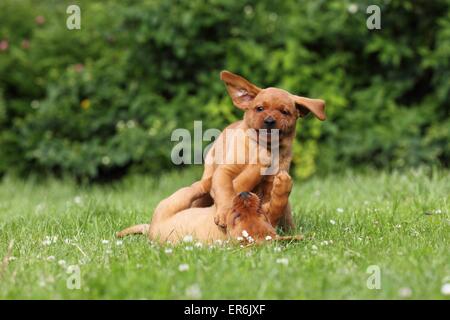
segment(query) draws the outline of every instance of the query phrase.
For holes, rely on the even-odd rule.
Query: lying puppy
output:
[[[201,242],[208,243],[218,240],[237,240],[243,243],[259,243],[265,240],[300,240],[301,236],[289,237],[279,237],[272,226],[259,198],[256,194],[248,192],[240,192],[232,201],[232,212],[227,218],[227,226],[226,230],[217,226],[214,222],[214,206],[206,208],[191,208],[192,202],[208,193],[211,183],[211,178],[193,183],[190,187],[181,189],[169,197],[160,202],[155,212],[150,225],[144,224],[128,228],[118,233],[117,237],[123,237],[130,234],[142,233],[148,235],[149,239],[164,243],[168,241],[174,243],[180,242],[188,235]],[[274,187],[268,209],[274,212],[283,211],[288,201],[288,197],[292,187],[292,182],[287,172],[281,172],[275,177]],[[178,200],[183,196],[183,202]]]
[[[277,88],[262,89],[239,76],[227,71],[221,71],[221,78],[225,83],[228,92],[235,106],[245,111],[244,119],[228,126],[216,140],[206,156],[205,163],[205,168],[202,179],[212,178],[212,185],[211,192],[203,196],[193,203],[193,207],[203,207],[215,204],[216,210],[212,213],[216,224],[222,227],[226,227],[234,196],[238,193],[245,191],[251,191],[259,195],[263,206],[267,206],[270,201],[270,196],[273,189],[274,174],[262,174],[262,172],[272,166],[274,161],[272,147],[276,142],[279,151],[276,159],[277,171],[289,171],[292,157],[292,146],[295,136],[297,119],[311,113],[321,120],[325,120],[326,116],[324,111],[325,105],[324,100],[312,99],[298,96]],[[268,217],[272,226],[279,226],[289,229],[294,227],[289,203],[282,212],[267,210]],[[265,130],[278,129],[278,140],[274,139],[270,133],[262,134]],[[236,158],[244,155],[244,162],[237,163]],[[252,154],[257,154],[259,159],[253,162]],[[257,132],[257,137],[253,136],[247,132]]]

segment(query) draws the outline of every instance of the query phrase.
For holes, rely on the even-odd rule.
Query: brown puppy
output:
[[[323,100],[304,98],[277,88],[262,89],[239,76],[227,71],[222,71],[221,77],[235,106],[244,111],[244,119],[229,125],[216,140],[207,155],[204,173],[202,179],[212,178],[212,188],[210,192],[192,204],[199,207],[216,204],[215,221],[219,226],[226,227],[227,216],[231,213],[232,198],[239,192],[249,190],[259,195],[263,206],[267,206],[270,200],[275,174],[263,175],[262,171],[273,167],[275,160],[277,168],[276,172],[289,170],[292,158],[292,146],[295,136],[297,119],[311,113],[321,120],[325,120],[326,116],[324,111],[325,105]],[[282,212],[274,212],[268,211],[269,220],[273,226],[279,225],[287,229],[294,227],[289,203]],[[278,129],[278,141],[272,138],[271,134],[263,134],[263,130]],[[279,151],[278,156],[274,158],[272,147],[275,143]],[[236,158],[243,155],[245,159],[237,164]],[[259,133],[256,137],[246,132]],[[258,155],[255,161],[254,153]]]
[[[222,227],[226,227],[228,217],[232,212],[233,199],[235,195],[248,190],[259,195],[264,212],[268,215],[269,222],[275,227],[279,225],[287,229],[294,227],[289,203],[283,206],[283,210],[274,210],[271,205],[272,196],[276,191],[275,179],[281,174],[282,179],[290,179],[288,173],[292,157],[292,146],[295,135],[296,122],[299,117],[303,117],[312,112],[320,121],[325,119],[324,109],[325,105],[323,100],[311,99],[294,95],[281,89],[273,88],[261,89],[243,78],[227,71],[222,71],[221,78],[225,84],[235,106],[245,111],[244,119],[229,125],[215,141],[208,153],[205,160],[205,169],[201,180],[188,187],[180,189],[167,199],[161,201],[154,213],[151,225],[158,225],[161,217],[172,216],[187,208],[206,208],[195,212],[210,213],[216,224]],[[263,133],[264,130],[278,129],[278,142],[270,134],[259,134],[255,136],[251,133]],[[129,234],[133,232],[142,233],[144,227],[149,225],[141,225],[127,229]],[[266,175],[263,171],[272,168],[275,161],[276,171]],[[279,152],[274,162],[273,146],[278,147]],[[211,230],[219,232],[208,227],[203,233],[208,234]],[[178,219],[184,216],[188,216],[185,211]],[[185,223],[190,226],[190,221],[186,219]],[[153,238],[152,227],[149,236]]]
[[[233,199],[232,206],[232,212],[228,217],[226,231],[214,224],[214,207],[202,208],[190,208],[193,201],[206,194],[210,187],[211,179],[197,182],[191,186],[180,190],[164,200],[158,205],[150,225],[138,225],[119,232],[116,236],[121,237],[129,234],[142,233],[147,234],[151,240],[176,243],[190,236],[199,241],[209,243],[218,240],[237,240],[243,243],[258,243],[265,240],[299,240],[301,236],[291,237],[278,237],[276,232],[262,206],[259,198],[256,194],[248,192],[242,192]],[[274,191],[269,205],[272,212],[283,211],[288,201],[288,196],[292,187],[292,182],[287,173],[283,172],[276,176]],[[184,201],[177,201],[182,196]]]

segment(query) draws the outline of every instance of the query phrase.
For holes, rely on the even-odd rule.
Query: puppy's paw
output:
[[[220,210],[221,209],[218,209],[214,217],[214,221],[216,225],[222,228],[226,228],[227,214],[228,216],[228,210],[224,209]]]
[[[275,177],[273,183],[273,187],[272,192],[277,195],[285,195],[290,193],[293,185],[292,180],[287,171],[283,170],[281,170]]]

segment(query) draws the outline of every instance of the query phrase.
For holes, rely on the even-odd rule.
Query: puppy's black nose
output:
[[[248,192],[242,192],[238,195],[242,198],[245,199],[249,197],[250,195],[250,193]]]
[[[269,116],[264,119],[264,124],[269,128],[271,128],[275,126],[276,121],[273,117]]]

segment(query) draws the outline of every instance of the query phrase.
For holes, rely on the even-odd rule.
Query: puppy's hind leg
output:
[[[155,224],[173,215],[182,210],[189,208],[193,201],[203,196],[208,193],[211,187],[211,178],[194,182],[191,186],[180,189],[170,196],[159,203],[153,215],[151,224],[141,224],[129,227],[117,233],[116,236],[120,238],[132,234],[149,234],[150,226]]]
[[[190,186],[182,188],[178,190],[170,196],[159,203],[154,212],[152,220],[152,224],[160,222],[170,217],[183,210],[187,209],[191,207],[194,201],[206,195],[210,191],[211,187],[211,183],[212,177],[205,179],[201,180],[194,183]]]

